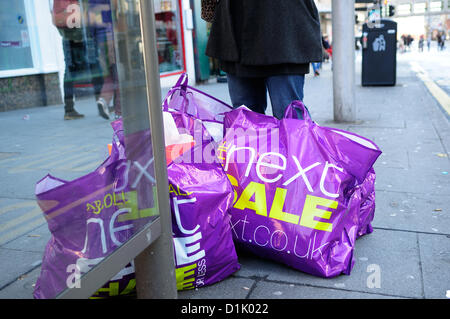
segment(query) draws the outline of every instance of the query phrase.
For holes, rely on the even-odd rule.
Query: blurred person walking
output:
[[[62,37],[65,64],[64,81],[64,120],[82,119],[85,115],[78,113],[75,109],[75,97],[74,92],[75,84],[79,81],[88,82],[93,85],[96,100],[99,99],[104,82],[103,75],[103,71],[99,59],[99,51],[97,38],[99,30],[94,26],[83,23],[88,17],[89,0],[53,0],[52,12],[53,22]],[[99,113],[102,117],[106,118],[105,114]]]
[[[446,34],[443,30],[441,38],[441,51],[445,50],[445,48]]]
[[[254,111],[265,114],[267,106],[267,90],[269,93],[274,117],[279,119],[283,118],[286,107],[294,100],[303,100],[305,75],[309,72],[310,64],[322,62],[322,44],[319,13],[313,0],[300,1],[296,0],[275,1],[271,0],[221,0],[217,4],[206,51],[206,55],[219,60],[222,70],[227,73],[229,93],[234,108],[245,105]]]
[[[106,119],[110,119],[110,113],[114,111],[116,118],[120,117],[121,113],[120,104],[119,89],[114,40],[114,33],[112,21],[111,0],[89,0],[88,21],[89,26],[95,31],[93,32],[99,51],[99,59],[101,66],[104,71],[103,84],[100,93],[97,98],[97,104],[99,115]]]
[[[401,37],[401,43],[400,48],[401,46],[401,52],[404,53],[405,53],[408,45],[407,36],[403,34]]]
[[[437,45],[438,52],[440,50],[441,50],[442,41],[442,37],[440,32],[439,31],[436,37]]]
[[[332,47],[330,43],[329,42],[328,35],[324,35],[323,37],[322,35],[322,45],[325,52],[324,51],[324,55],[325,61],[331,60],[332,56]]]
[[[424,35],[421,35],[419,39],[418,45],[419,51],[419,52],[423,52],[424,46]]]
[[[411,51],[411,45],[414,40],[414,38],[410,35],[408,35],[407,38],[406,37],[408,51]]]

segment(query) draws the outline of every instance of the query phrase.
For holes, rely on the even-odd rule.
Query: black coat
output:
[[[211,30],[206,51],[207,55],[226,63],[232,62],[246,66],[304,65],[309,63],[322,61],[322,47],[319,15],[313,0],[220,0],[215,13],[215,17]]]

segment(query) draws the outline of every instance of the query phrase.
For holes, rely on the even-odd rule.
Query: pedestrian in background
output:
[[[407,35],[407,39],[406,37],[408,51],[411,51],[411,45],[414,40],[414,39],[411,35]]]
[[[323,62],[327,62],[330,58],[331,54],[331,47],[328,41],[328,37],[326,35],[321,37],[322,41],[323,54],[323,58],[322,62],[313,62],[312,65],[315,77],[320,76],[320,71],[322,68],[322,64]]]
[[[104,71],[103,78],[103,83],[101,91],[97,99],[97,104],[99,115],[106,119],[110,119],[112,111],[115,113],[115,117],[119,118],[121,115],[119,86],[114,41],[114,34],[111,8],[112,4],[110,0],[89,0],[88,17],[88,25],[93,29],[92,33],[95,37],[99,52],[99,59],[101,66]]]
[[[442,51],[446,49],[445,48],[446,34],[443,30],[441,38],[441,49]]]
[[[332,47],[330,43],[329,42],[328,35],[324,35],[323,37],[322,35],[322,45],[324,50],[324,54],[325,60],[326,61],[330,60],[332,56]]]
[[[217,4],[205,55],[215,58],[220,61],[221,69],[227,73],[229,92],[233,108],[245,105],[254,111],[264,114],[267,107],[267,90],[269,93],[274,116],[279,119],[283,117],[286,107],[294,100],[303,100],[305,75],[309,72],[311,62],[322,62],[322,44],[319,14],[313,0],[285,0],[281,1],[265,0],[221,0]]]
[[[64,110],[65,108],[64,120],[82,119],[85,115],[78,113],[75,109],[75,100],[74,89],[77,81],[87,81],[93,85],[96,102],[100,97],[104,82],[102,69],[99,58],[98,36],[100,31],[97,27],[84,24],[82,23],[88,19],[89,0],[54,0],[52,10],[53,22],[61,35],[63,40],[63,48],[65,64],[64,81]],[[107,115],[99,110],[100,115],[105,118],[110,118]]]
[[[423,52],[424,46],[424,35],[421,35],[419,39],[418,45],[419,51],[419,52]]]
[[[439,31],[436,38],[438,51],[442,49],[441,48],[442,37],[440,32]]]

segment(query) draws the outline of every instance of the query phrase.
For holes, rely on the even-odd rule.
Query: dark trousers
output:
[[[303,100],[304,94],[303,90],[304,88],[305,75],[286,75],[272,76],[264,78],[244,78],[228,74],[228,85],[231,101],[234,108],[244,105],[256,112],[264,115],[267,107],[267,91],[269,92],[273,113],[276,118],[281,119],[283,118],[285,110],[290,103],[295,100]]]
[[[87,51],[92,50],[95,52],[96,48],[86,49],[86,43],[82,42],[75,42],[67,39],[63,39],[63,47],[65,63],[64,84],[64,94],[65,112],[69,112],[74,110],[74,84],[79,81],[83,82],[87,79],[93,86],[96,99],[99,98],[104,82],[102,69],[98,57]],[[81,79],[79,78],[80,74],[84,74]]]

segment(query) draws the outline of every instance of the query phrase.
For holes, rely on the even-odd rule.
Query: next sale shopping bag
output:
[[[42,210],[50,231],[51,237],[44,251],[41,272],[36,284],[33,295],[37,299],[45,299],[54,298],[67,289],[76,289],[81,285],[80,278],[117,249],[157,215],[158,211],[156,197],[153,196],[154,192],[150,191],[148,196],[139,199],[137,192],[147,192],[147,184],[140,176],[142,172],[125,157],[124,138],[120,122],[111,123],[115,132],[110,155],[97,169],[75,180],[67,181],[48,175],[37,183],[35,191],[37,201]],[[134,293],[136,283],[133,263],[130,263],[92,296],[92,298],[104,298]],[[134,150],[136,154],[134,164],[147,163],[147,170],[153,175],[151,147],[142,147],[149,138],[150,131],[136,133],[128,137],[129,143],[135,145]]]
[[[322,277],[332,277],[341,274],[349,274],[354,264],[353,255],[355,240],[360,236],[372,231],[370,224],[374,209],[374,188],[375,174],[372,167],[381,152],[373,142],[349,132],[319,126],[311,120],[303,104],[299,101],[295,101],[286,109],[285,118],[281,120],[251,111],[244,106],[225,114],[225,136],[220,148],[220,157],[225,171],[234,187],[235,196],[231,212],[234,241],[240,246],[262,257],[269,258],[305,272]],[[302,111],[304,120],[297,120],[297,110]]]
[[[221,165],[215,157],[215,143],[199,119],[185,113],[173,111],[164,113],[165,123],[166,149],[168,168],[169,192],[172,211],[172,225],[175,255],[177,286],[179,290],[198,288],[213,284],[226,278],[240,268],[232,237],[230,222],[230,210],[233,198],[233,189]],[[193,143],[186,136],[194,137]],[[181,150],[172,147],[181,145]]]

